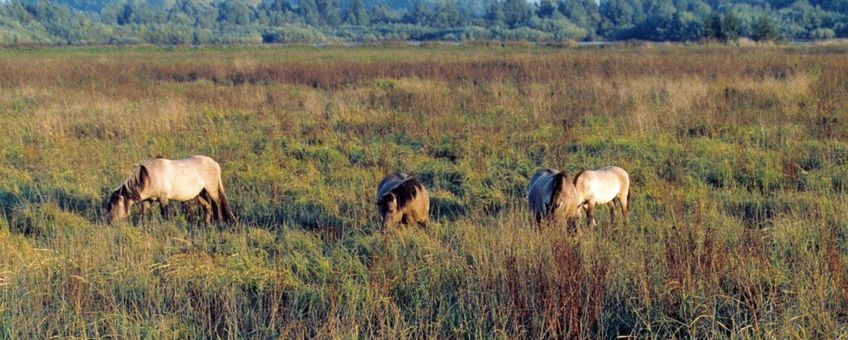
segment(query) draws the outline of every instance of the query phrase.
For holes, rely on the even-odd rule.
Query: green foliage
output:
[[[766,15],[762,15],[753,23],[751,38],[757,41],[768,41],[775,40],[778,36],[778,31],[777,25],[771,17]]]
[[[742,29],[742,24],[740,20],[733,11],[727,11],[724,15],[721,20],[721,33],[719,38],[726,41],[735,41],[740,37]]]
[[[533,11],[531,5],[527,2],[523,0],[504,0],[501,2],[496,2],[492,5],[499,7],[495,10],[500,13],[499,18],[508,28],[517,28],[520,26],[526,26],[530,21]]]
[[[225,24],[234,25],[249,25],[253,16],[252,9],[245,3],[239,0],[231,0],[218,3],[218,12],[219,14],[218,21]]]
[[[346,17],[346,23],[353,25],[364,26],[370,24],[368,12],[362,0],[351,0]]]
[[[167,44],[240,43],[257,40],[252,37],[264,36],[267,43],[291,41],[287,39],[270,37],[267,32],[280,36],[303,36],[304,29],[317,31],[321,42],[339,41],[422,40],[522,40],[539,41],[562,40],[616,40],[693,41],[703,37],[725,41],[746,37],[758,41],[773,40],[778,37],[789,39],[829,39],[848,36],[848,10],[841,3],[825,0],[810,2],[773,0],[769,5],[740,0],[721,2],[702,0],[601,0],[545,0],[536,4],[523,0],[502,0],[487,2],[464,0],[423,0],[410,3],[370,0],[270,0],[266,1],[228,0],[129,0],[84,2],[73,0],[14,0],[0,3],[0,44],[129,44],[142,43]]]

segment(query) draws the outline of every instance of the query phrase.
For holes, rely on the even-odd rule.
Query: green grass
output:
[[[344,337],[472,337],[476,338],[561,337],[836,338],[848,334],[848,225],[845,199],[848,188],[848,68],[843,61],[844,46],[734,48],[665,46],[584,48],[462,46],[408,47],[91,48],[0,50],[0,338],[83,337]],[[103,198],[126,178],[133,163],[157,153],[172,158],[206,153],[222,165],[226,190],[239,224],[203,226],[194,213],[180,213],[168,222],[156,216],[146,223],[104,224]],[[632,174],[633,194],[631,223],[610,225],[605,207],[599,209],[599,227],[568,233],[565,227],[535,229],[525,203],[527,179],[537,167],[557,167],[570,173],[608,165],[620,165]],[[408,171],[422,180],[431,192],[432,228],[405,227],[381,235],[374,199],[377,182],[389,171]]]

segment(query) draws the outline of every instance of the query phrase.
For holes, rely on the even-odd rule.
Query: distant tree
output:
[[[571,21],[581,27],[594,30],[601,20],[601,16],[600,9],[595,1],[596,0],[561,0],[558,5],[559,12]]]
[[[345,20],[347,24],[356,25],[369,25],[369,20],[367,10],[362,0],[351,0]]]
[[[610,40],[637,39],[664,41],[688,41],[703,37],[732,41],[743,35],[759,41],[785,37],[789,39],[827,39],[833,37],[848,37],[848,0],[599,0],[452,0],[343,0],[0,0],[0,28],[7,44],[16,42],[71,43],[98,42],[131,43],[147,42],[168,44],[255,41],[261,38],[267,41],[312,41],[330,38],[358,40],[403,39],[593,39],[599,36]],[[338,28],[344,22],[351,27]]]
[[[298,5],[298,13],[301,19],[308,25],[317,26],[321,24],[321,14],[318,9],[318,5],[315,0],[299,0]]]
[[[724,15],[721,21],[721,39],[725,41],[734,41],[738,39],[741,35],[742,23],[733,10],[728,10]]]
[[[276,26],[291,22],[293,21],[296,15],[293,8],[287,0],[272,0],[261,4],[257,11],[257,13],[261,21],[265,24]]]
[[[321,16],[323,24],[331,26],[337,26],[342,23],[341,13],[338,0],[316,0],[317,7]]]
[[[559,12],[558,5],[552,0],[541,0],[538,7],[537,11],[537,15],[541,18],[551,18]]]
[[[696,17],[697,16],[690,12],[683,12],[679,11],[675,14],[675,18],[677,30],[675,35],[670,38],[679,41],[696,41],[702,37],[704,29],[704,23]]]
[[[428,24],[433,14],[429,7],[422,0],[418,0],[415,4],[412,9],[408,12],[403,21],[409,23],[421,25]]]
[[[503,21],[509,28],[514,28],[527,25],[533,15],[533,7],[525,0],[504,0],[501,6],[503,14]]]
[[[489,7],[486,12],[485,18],[489,21],[491,26],[503,26],[505,19],[505,12],[502,3],[496,0],[492,1]]]
[[[451,27],[460,26],[462,22],[462,18],[456,2],[455,0],[441,0],[438,4],[433,16],[431,24],[440,27]]]
[[[250,23],[253,15],[252,10],[247,4],[240,0],[227,0],[220,2],[217,6],[219,15],[217,20],[220,22],[232,25],[246,25]]]
[[[777,25],[774,20],[769,16],[765,14],[761,14],[752,25],[752,34],[751,38],[757,41],[765,41],[774,40],[777,36]]]
[[[831,39],[835,37],[836,36],[835,31],[829,28],[818,28],[816,29],[815,29],[809,34],[810,38],[815,39]]]
[[[719,40],[723,39],[722,30],[722,22],[720,14],[716,12],[712,12],[705,21],[704,26],[704,35],[706,38],[710,38]]]
[[[600,13],[602,17],[602,21],[599,28],[600,33],[610,39],[614,39],[620,35],[632,29],[637,24],[643,20],[642,5],[641,1],[635,0],[603,0],[600,4]]]
[[[771,7],[776,8],[781,8],[786,7],[794,3],[797,0],[766,0],[766,1]]]
[[[141,24],[162,23],[167,22],[168,16],[163,9],[149,5],[145,2],[140,0],[131,0],[127,1],[122,1],[113,3],[104,7],[102,15],[104,22],[121,25],[134,24]]]
[[[825,10],[837,12],[844,14],[848,14],[848,1],[844,0],[810,0],[810,4],[814,6],[818,6]]]
[[[190,25],[197,27],[203,27],[207,28],[215,26],[218,16],[218,9],[210,4],[196,0],[178,0],[170,9],[168,16],[168,21]]]
[[[634,30],[630,33],[630,37],[646,40],[659,40],[657,41],[667,40],[674,36],[678,35],[678,31],[682,28],[678,27],[680,23],[676,18],[676,10],[671,0],[650,0],[647,5],[649,6],[646,12],[648,14],[644,21],[640,22]]]
[[[108,0],[53,0],[57,4],[64,5],[70,8],[80,10],[86,11],[99,12],[107,5],[112,1]],[[0,1],[1,4],[4,1]]]
[[[399,12],[393,10],[384,4],[379,4],[372,9],[370,16],[371,22],[384,23],[389,23],[400,22],[403,18],[403,14]]]

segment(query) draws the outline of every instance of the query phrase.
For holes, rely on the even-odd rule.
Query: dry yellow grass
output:
[[[837,337],[848,333],[845,197],[848,187],[848,66],[843,61],[845,46],[656,46],[578,48],[457,46],[340,48],[68,49],[0,50],[0,320],[0,337],[480,337],[654,337],[658,338]],[[204,227],[183,213],[173,220],[111,226],[102,223],[102,198],[123,180],[134,162],[155,154],[175,158],[193,154],[209,154],[223,165],[225,185],[240,224]],[[633,222],[609,226],[602,208],[599,228],[536,230],[525,208],[527,178],[538,166],[558,167],[570,173],[612,164],[628,169],[634,181]],[[402,228],[380,235],[373,199],[377,181],[389,171],[411,171],[431,189],[433,229]]]

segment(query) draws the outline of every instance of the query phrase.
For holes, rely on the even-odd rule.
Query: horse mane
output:
[[[397,206],[399,210],[404,207],[416,197],[418,191],[423,189],[423,185],[416,179],[412,177],[409,177],[396,187],[389,192],[394,194],[397,200]]]
[[[144,165],[135,166],[130,176],[122,186],[121,189],[125,195],[133,199],[138,200],[140,196],[140,192],[144,189],[148,181],[149,177],[149,173]]]
[[[557,195],[561,192],[564,180],[567,179],[565,172],[559,172],[553,176],[553,186],[551,191],[551,195],[548,201],[552,208],[555,206],[553,203]]]
[[[578,178],[587,170],[581,170],[574,176],[573,180],[573,184],[576,185],[577,185]]]

